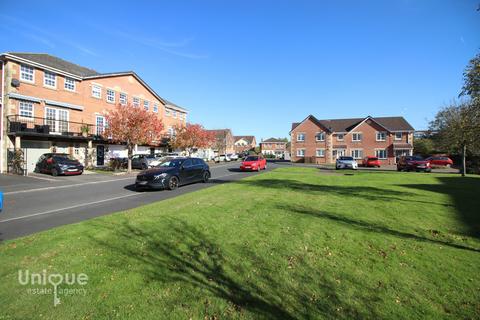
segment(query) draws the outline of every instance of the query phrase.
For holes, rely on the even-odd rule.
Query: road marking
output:
[[[39,216],[48,214],[57,213],[61,211],[69,210],[81,207],[86,206],[97,204],[110,201],[117,200],[124,198],[141,195],[143,195],[139,193],[132,193],[134,194],[130,194],[111,198],[95,201],[87,203],[84,203],[72,206],[41,212],[27,215],[8,219],[2,220],[0,220],[0,224],[1,223],[12,221]]]
[[[60,181],[60,180],[52,178],[40,177],[39,177],[35,175],[27,175],[27,177],[37,179],[49,181]]]
[[[134,177],[130,177],[128,178],[112,179],[108,180],[98,181],[88,182],[76,184],[57,186],[39,188],[23,190],[7,192],[4,193],[4,195],[10,195],[24,193],[35,192],[40,191],[44,191],[56,189],[61,189],[79,186],[89,185],[96,184],[112,182],[126,180],[131,180],[135,179]]]

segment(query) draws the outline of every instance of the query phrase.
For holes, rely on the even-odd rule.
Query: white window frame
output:
[[[177,118],[177,111],[176,110],[172,110],[172,114],[173,118]]]
[[[95,122],[95,134],[98,136],[102,135],[104,133],[106,126],[106,121],[105,117],[100,115],[96,115]],[[102,125],[100,126],[98,121],[101,117],[102,121]],[[102,130],[99,130],[100,129]]]
[[[317,132],[315,138],[317,142],[321,142],[325,141],[325,132]],[[319,134],[321,138],[319,140]]]
[[[62,109],[49,107],[45,107],[45,114],[44,118],[45,120],[45,124],[49,124],[49,121],[53,121],[53,125],[50,129],[50,133],[59,134],[63,132],[68,132],[69,130],[69,110]],[[48,112],[49,110],[54,112],[55,116],[54,118],[48,118]],[[61,122],[66,122],[66,126],[65,130],[60,130]],[[66,113],[66,119],[60,119],[60,112]]]
[[[65,77],[64,80],[64,89],[68,91],[75,92],[76,90],[76,83],[75,79],[67,77]],[[74,87],[73,88],[73,89],[69,87],[70,86]],[[71,83],[66,82],[68,81],[71,81]]]
[[[343,133],[337,133],[336,136],[336,140],[339,141],[344,141],[345,139],[345,134]],[[341,139],[340,137],[341,135]]]
[[[116,97],[115,90],[108,88],[106,90],[106,100],[109,104],[110,103],[114,104],[115,102]],[[112,95],[113,92],[113,97]]]
[[[102,87],[98,85],[92,84],[91,91],[91,95],[93,98],[100,99],[102,98]],[[98,96],[96,95],[98,92]]]
[[[353,158],[357,160],[358,159],[363,159],[363,149],[351,149],[351,152],[350,153]]]
[[[376,134],[376,141],[378,142],[382,141],[386,141],[387,139],[387,132],[385,131],[377,131]],[[382,134],[384,135],[384,139],[379,139],[379,135]]]
[[[363,135],[362,133],[358,132],[353,132],[352,135],[352,142],[358,142],[362,141]]]
[[[128,95],[126,93],[122,92],[120,92],[119,95],[119,103],[122,105],[127,105],[128,103]]]
[[[33,118],[35,113],[34,114],[34,109],[35,107],[33,102],[19,101],[18,109],[18,113],[21,119],[22,118],[26,119],[30,118]],[[30,108],[31,106],[31,110],[21,110],[23,109],[21,108],[25,106],[27,106]],[[22,111],[26,114],[24,114],[22,116]],[[31,113],[31,115],[27,115],[27,113]]]
[[[379,159],[383,160],[388,159],[388,153],[387,149],[375,149],[375,156]],[[380,157],[379,155],[379,151],[381,151],[385,152],[385,157]]]
[[[317,148],[316,151],[316,157],[324,158],[325,156],[325,148]],[[319,151],[321,151],[320,155],[319,152]]]
[[[35,68],[31,66],[22,64],[21,66],[20,64],[20,80],[24,82],[33,83],[35,82]],[[33,79],[29,79],[24,78],[25,74],[27,77],[27,78],[31,77]],[[31,74],[30,71],[29,71],[31,68]],[[23,70],[26,69],[28,70]]]
[[[146,100],[144,100],[143,105],[144,109],[147,111],[151,110],[150,109],[150,101]]]
[[[171,109],[167,108],[165,108],[165,116],[169,117],[171,114]]]
[[[133,107],[139,107],[140,105],[140,98],[138,97],[133,97],[132,99],[132,103]]]
[[[154,113],[158,113],[159,105],[158,103],[154,103],[153,106],[153,111]]]
[[[45,70],[44,69],[43,83],[44,87],[56,89],[57,85],[57,76],[55,73]],[[53,77],[53,79],[51,78],[47,78],[47,75]],[[52,84],[46,83],[48,82],[46,81],[54,83]]]
[[[299,157],[305,157],[305,148],[300,148],[296,149],[297,153],[296,151],[296,156]],[[302,154],[300,154],[300,151],[302,151]]]
[[[297,133],[297,137],[296,141],[299,142],[304,142],[305,140],[305,133]],[[300,139],[300,137],[303,137],[303,139]]]
[[[395,132],[395,136],[394,140],[399,141],[401,141],[403,138],[403,133],[401,132]],[[400,137],[398,138],[397,136],[399,133]]]
[[[171,137],[175,135],[175,131],[173,127],[171,126],[169,126],[167,130],[169,136]]]

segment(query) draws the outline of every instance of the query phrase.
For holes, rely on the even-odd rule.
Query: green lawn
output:
[[[132,210],[67,226],[0,244],[0,319],[46,318],[51,319],[226,319],[364,318],[407,319],[424,318],[479,319],[480,312],[480,178],[418,173],[384,173],[320,171],[314,168],[283,168],[234,183],[224,184]],[[18,269],[34,272],[84,273],[89,276],[86,295],[61,297],[62,303],[54,308],[52,295],[36,295],[26,292],[31,285],[23,286],[18,283]]]

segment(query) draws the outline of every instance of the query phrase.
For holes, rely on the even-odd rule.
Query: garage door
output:
[[[34,171],[36,163],[42,154],[51,152],[50,149],[50,142],[28,141],[22,141],[21,146],[25,151],[25,156],[27,171],[30,173]]]

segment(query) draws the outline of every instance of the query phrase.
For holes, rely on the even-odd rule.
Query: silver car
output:
[[[141,154],[137,154],[132,157],[132,168],[136,169],[140,169],[144,170],[158,165],[160,162],[161,157],[158,156],[160,155]]]
[[[336,169],[350,169],[357,170],[358,168],[358,164],[354,158],[352,157],[344,156],[340,156],[336,161]]]

